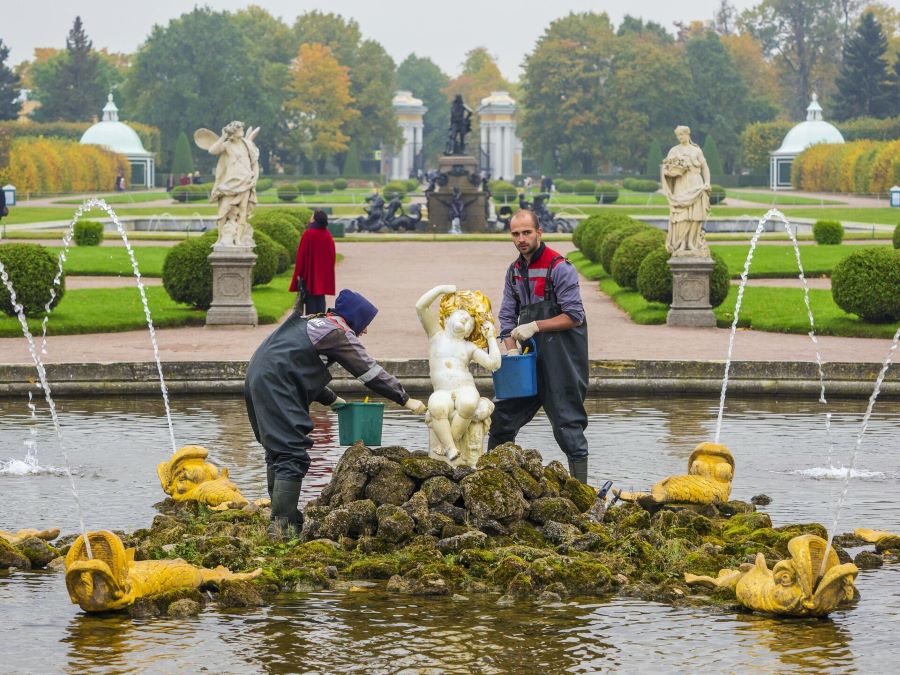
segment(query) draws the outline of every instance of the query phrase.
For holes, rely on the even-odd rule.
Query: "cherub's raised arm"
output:
[[[429,338],[439,331],[439,327],[438,323],[430,308],[431,304],[440,296],[449,293],[453,293],[457,291],[456,285],[441,285],[433,288],[422,295],[416,303],[416,311],[421,323]]]
[[[495,336],[493,323],[489,323],[484,326],[483,332],[487,342],[488,348],[487,352],[479,348],[475,348],[472,352],[472,360],[487,369],[493,372],[500,368],[501,362],[501,356],[498,343]]]

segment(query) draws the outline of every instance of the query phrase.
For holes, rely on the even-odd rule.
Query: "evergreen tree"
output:
[[[715,139],[711,135],[707,135],[702,150],[711,174],[712,179],[720,177],[724,175],[723,165],[720,157]]]
[[[70,31],[66,40],[66,49],[53,64],[47,79],[37,91],[36,96],[42,105],[35,113],[34,117],[40,121],[86,121],[99,114],[107,95],[110,83],[104,82],[99,55],[92,50],[92,44],[84,30],[80,17],[76,17],[73,27]]]
[[[347,150],[343,165],[342,174],[344,176],[360,176],[362,172],[359,155],[358,145],[355,141],[351,141]]]
[[[5,120],[16,119],[18,115],[20,107],[20,103],[17,99],[20,92],[20,79],[6,64],[6,59],[8,58],[9,50],[3,43],[2,39],[0,39],[0,120]]]
[[[548,149],[542,154],[540,167],[542,175],[552,177],[556,170],[556,163],[553,152],[552,150]]]
[[[425,157],[434,161],[444,149],[450,113],[450,105],[442,91],[449,84],[449,79],[433,61],[426,57],[419,57],[412,53],[398,67],[396,75],[397,89],[411,91],[414,96],[422,99],[423,103],[428,109],[424,116],[423,142]]]
[[[865,116],[884,117],[894,114],[895,110],[890,89],[890,79],[886,57],[887,40],[879,23],[872,12],[866,12],[862,17],[854,33],[850,36],[845,45],[841,71],[837,79],[838,90],[835,102],[835,117],[840,120]]]
[[[172,156],[173,158],[170,172],[178,176],[194,172],[194,164],[190,144],[186,133],[182,131],[177,137],[174,147]]]
[[[663,157],[660,144],[658,140],[654,139],[651,143],[648,153],[645,174],[659,178]]]

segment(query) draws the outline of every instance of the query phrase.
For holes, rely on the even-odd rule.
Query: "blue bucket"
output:
[[[495,396],[498,400],[520,398],[533,396],[537,394],[537,348],[536,343],[532,338],[530,342],[531,350],[528,354],[516,355],[502,355],[500,368],[493,373]]]

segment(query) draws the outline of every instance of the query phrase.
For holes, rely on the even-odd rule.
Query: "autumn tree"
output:
[[[349,68],[341,65],[326,46],[314,43],[300,45],[297,57],[291,68],[291,76],[285,108],[288,119],[290,145],[299,154],[308,159],[316,161],[321,169],[328,157],[346,150],[350,137],[342,131],[360,114],[350,105],[354,102],[350,92]]]
[[[459,76],[451,80],[444,90],[444,94],[448,101],[453,99],[454,95],[461,94],[466,104],[474,110],[480,103],[481,99],[489,96],[492,91],[508,91],[513,92],[513,85],[504,78],[501,73],[494,57],[483,47],[476,47],[468,52],[462,65],[462,70]]]
[[[838,91],[835,101],[835,117],[840,120],[865,116],[884,117],[897,113],[890,88],[890,76],[885,56],[888,47],[886,38],[878,22],[872,13],[867,12],[862,17],[855,31],[848,39],[844,46],[843,59],[840,73],[837,80]]]
[[[770,60],[764,56],[761,44],[751,35],[747,33],[724,35],[720,37],[722,43],[730,55],[732,62],[739,72],[749,92],[750,101],[755,105],[773,106],[780,112],[784,94],[777,70]]]
[[[9,50],[0,38],[0,120],[9,120],[17,118],[21,104],[18,99],[20,91],[20,79],[8,66],[6,62],[9,54]]]
[[[443,149],[450,112],[450,107],[443,90],[449,85],[449,77],[428,57],[418,57],[415,53],[411,54],[398,66],[396,76],[397,89],[408,90],[423,101],[423,105],[427,108],[423,121],[423,150],[426,157],[434,160]]]

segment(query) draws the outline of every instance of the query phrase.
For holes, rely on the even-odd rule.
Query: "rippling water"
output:
[[[900,564],[859,574],[860,604],[823,621],[783,620],[704,609],[678,608],[621,598],[562,603],[557,606],[497,606],[495,595],[465,601],[400,597],[376,590],[368,593],[327,592],[286,595],[270,608],[239,611],[208,609],[195,618],[180,620],[88,616],[69,603],[62,575],[50,572],[0,573],[0,672],[169,672],[173,670],[231,672],[591,672],[604,669],[627,671],[855,671],[892,669],[900,652],[893,629],[900,600]],[[754,399],[728,401],[721,440],[730,447],[738,463],[732,494],[742,500],[763,492],[774,498],[768,510],[776,524],[816,521],[830,524],[865,401],[840,401],[830,405],[835,446],[829,466],[822,409],[815,401]],[[64,399],[59,402],[63,440],[72,462],[89,529],[132,529],[148,525],[161,497],[154,466],[169,454],[168,433],[159,399]],[[622,488],[645,488],[664,475],[683,472],[694,444],[712,438],[717,405],[712,399],[661,397],[657,399],[597,398],[589,402],[590,479],[594,485],[609,477]],[[48,415],[32,420],[25,401],[0,400],[0,529],[55,526],[74,533],[78,522]],[[839,532],[863,526],[900,532],[900,402],[878,402],[857,463]],[[214,462],[227,466],[247,497],[265,494],[262,452],[253,440],[241,400],[181,398],[172,405],[177,442],[208,446]],[[335,416],[324,410],[317,413],[313,467],[304,485],[304,500],[316,495],[340,454]],[[387,411],[383,443],[423,448],[428,440],[420,421],[397,409]],[[562,459],[545,418],[538,418],[519,435],[522,445],[541,449],[546,459]],[[21,472],[28,439],[36,440],[38,472]]]

